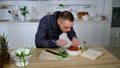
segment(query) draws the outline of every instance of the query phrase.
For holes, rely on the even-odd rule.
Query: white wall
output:
[[[62,0],[58,1],[53,0],[51,1],[0,1],[0,5],[1,4],[5,3],[3,4],[14,5],[20,6],[24,5],[28,5],[29,12],[31,13],[28,18],[40,19],[43,16],[47,14],[47,12],[52,11],[58,10],[58,6],[55,5],[58,4],[62,3],[67,4],[71,4],[71,6],[67,8],[73,8],[72,9],[72,11],[76,12],[77,13],[79,11],[88,11],[92,17],[93,15],[99,13],[97,14],[105,15],[108,21],[103,23],[105,23],[105,25],[101,23],[99,24],[98,22],[94,22],[95,24],[96,25],[92,25],[91,22],[87,21],[86,22],[88,23],[84,24],[83,25],[85,26],[79,25],[81,26],[76,25],[79,26],[74,28],[77,30],[78,30],[78,35],[80,40],[88,39],[88,43],[91,45],[93,45],[89,43],[96,41],[96,44],[105,43],[105,45],[109,43],[111,21],[112,11],[112,0],[77,0],[73,1],[69,0],[65,1]],[[1,25],[0,23],[0,29],[1,27],[0,31],[1,33],[4,32],[9,32],[6,34],[8,34],[11,36],[8,38],[13,39],[9,41],[11,42],[9,43],[12,48],[13,46],[14,45],[15,45],[17,49],[17,45],[19,48],[19,46],[24,47],[24,46],[26,47],[30,45],[31,46],[35,46],[34,42],[34,38],[36,31],[37,27],[35,26],[39,23],[34,24],[26,23],[22,24],[24,23],[17,23],[13,22],[12,25],[10,22],[7,26],[3,24]],[[82,6],[77,6],[73,4],[83,4],[83,5],[87,4],[91,4],[93,6],[89,8],[85,8]],[[98,37],[99,37],[100,41],[97,41],[97,40],[93,38],[93,36]],[[83,28],[84,29],[83,31],[79,31],[79,27]],[[98,31],[97,34],[95,30],[100,31],[101,34],[100,35]],[[96,33],[96,35],[93,35],[92,33]],[[81,35],[86,35],[86,37],[85,37]],[[63,10],[66,9],[66,8],[61,9]],[[17,40],[12,40],[14,39],[19,39]],[[16,41],[15,43],[11,43],[15,41]],[[22,39],[24,40],[20,40],[20,38]],[[2,14],[1,11],[0,14]],[[89,30],[88,31],[88,32],[85,31]],[[90,32],[91,34],[89,35]],[[103,39],[105,40],[100,40]],[[106,40],[105,42],[103,41]],[[82,23],[84,23],[83,21]],[[92,37],[92,41],[91,39]],[[106,39],[107,37],[107,41]],[[52,5],[54,6],[51,6]],[[13,29],[15,30],[12,30]],[[90,37],[87,37],[88,36]],[[20,44],[21,43],[23,44]]]

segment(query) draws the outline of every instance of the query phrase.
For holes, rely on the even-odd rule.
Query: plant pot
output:
[[[2,52],[0,50],[0,68],[3,68],[2,57]]]
[[[25,58],[25,63],[22,58],[16,57],[12,58],[16,61],[15,64],[16,62],[16,66],[20,66],[18,67],[23,66],[25,65],[26,67],[29,63],[29,60],[31,56],[31,55],[23,57]]]
[[[25,58],[25,63],[22,58],[16,57],[12,58],[16,61],[16,66],[24,66],[24,62],[26,67],[29,63],[29,60],[31,56],[31,55],[23,57]]]
[[[25,68],[26,68],[26,67],[29,63],[30,57],[32,56],[31,49],[23,48],[19,49],[17,49],[10,52],[10,56],[15,62],[16,66],[20,66],[19,67],[23,66]],[[24,55],[20,54],[24,52]]]
[[[26,21],[26,16],[21,16],[21,21]]]
[[[2,60],[2,63],[5,64],[9,63],[10,57],[9,53],[5,51],[6,52],[2,52],[2,58],[1,56]]]

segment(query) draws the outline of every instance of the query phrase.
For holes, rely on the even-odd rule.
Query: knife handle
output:
[[[46,50],[48,52],[56,55],[60,55],[58,53],[48,50]]]

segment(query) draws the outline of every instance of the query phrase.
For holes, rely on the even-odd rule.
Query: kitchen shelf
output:
[[[0,5],[0,9],[9,9],[15,7],[15,5]]]
[[[92,5],[93,4],[51,4],[47,6],[57,6],[62,7],[59,5],[63,5],[63,7],[66,6],[81,6],[90,8]]]

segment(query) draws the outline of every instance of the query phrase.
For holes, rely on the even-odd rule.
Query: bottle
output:
[[[17,12],[15,15],[15,21],[19,21],[19,16]]]
[[[86,43],[85,39],[84,42],[83,40],[81,47],[82,45],[82,51],[86,51],[88,49]]]

